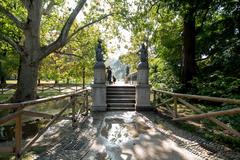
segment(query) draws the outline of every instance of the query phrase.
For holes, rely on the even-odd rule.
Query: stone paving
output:
[[[74,129],[72,129],[70,121],[63,121],[59,122],[53,127],[49,128],[48,132],[42,136],[37,145],[44,145],[48,146],[47,152],[42,153],[33,157],[33,159],[42,160],[77,160],[81,159],[86,160],[153,160],[200,160],[204,159],[215,160],[225,160],[229,159],[238,160],[240,159],[240,153],[232,151],[224,146],[209,142],[190,133],[176,127],[163,118],[153,112],[145,112],[141,113],[135,112],[130,112],[117,111],[111,112],[94,113],[84,118],[79,119],[79,125]]]

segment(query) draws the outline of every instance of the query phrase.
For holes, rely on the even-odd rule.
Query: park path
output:
[[[142,112],[140,113],[132,111],[132,112],[114,111],[116,112],[108,112],[94,113],[84,118],[80,118],[79,121],[78,127],[73,130],[70,126],[70,121],[61,121],[53,127],[39,140],[38,145],[44,145],[49,147],[47,151],[34,156],[34,159],[43,160],[77,160],[81,159],[86,160],[196,160],[209,159],[213,160],[218,159],[240,159],[240,154],[232,151],[223,146],[208,142],[190,133],[175,127],[165,119],[153,112]]]

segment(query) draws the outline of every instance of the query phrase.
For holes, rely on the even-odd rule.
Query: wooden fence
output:
[[[205,113],[202,110],[183,99],[192,99],[204,101],[215,102],[230,104],[235,104],[239,105],[240,104],[240,100],[236,99],[221,98],[215,97],[204,96],[194,95],[176,93],[168,92],[166,91],[153,89],[152,91],[153,93],[153,101],[158,110],[158,107],[163,107],[164,105],[164,109],[169,112],[174,121],[192,120],[201,119],[207,118],[208,119],[214,123],[228,131],[233,135],[239,137],[240,137],[240,133],[236,130],[230,127],[216,118],[217,116],[230,115],[239,114],[240,112],[240,107],[235,108],[222,111],[217,111]],[[188,115],[180,115],[178,111],[178,103],[182,104],[187,107],[191,110],[200,114]],[[163,96],[164,95],[169,97],[171,97],[158,104],[157,99],[159,99],[159,96]]]
[[[78,91],[76,92],[63,95],[50,97],[29,101],[22,102],[20,103],[16,103],[0,104],[0,110],[14,110],[16,111],[5,116],[0,118],[0,125],[6,123],[10,121],[15,120],[15,146],[4,147],[0,147],[0,153],[15,153],[16,159],[21,159],[22,155],[37,141],[39,137],[45,133],[49,127],[57,121],[57,120],[62,119],[72,120],[72,124],[73,128],[76,124],[77,114],[76,106],[76,102],[79,97],[83,97],[83,102],[82,102],[87,114],[89,103],[89,91],[91,90],[85,89],[84,90]],[[48,123],[45,128],[41,129],[28,143],[23,146],[22,145],[22,120],[23,116],[40,117],[46,118],[47,119],[51,119]],[[49,114],[24,110],[30,106],[31,106],[57,100],[62,100],[65,99],[69,99],[69,100],[66,105],[64,105],[60,112],[54,115]],[[66,109],[71,109],[71,116],[63,116],[63,113],[68,110]]]
[[[42,84],[38,84],[37,88],[39,92],[44,92],[50,90],[50,89],[55,90],[59,92],[65,93],[67,89],[68,91],[69,92],[78,91],[82,89],[82,84],[60,84],[48,83],[44,83]],[[0,85],[0,94],[7,94],[10,90],[15,91],[16,87],[17,89],[17,84],[3,84],[5,85]],[[84,86],[88,86],[87,84]]]

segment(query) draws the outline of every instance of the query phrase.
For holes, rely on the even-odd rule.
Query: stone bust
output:
[[[99,62],[103,62],[103,53],[102,44],[102,40],[99,39],[98,42],[98,44],[96,48],[96,61]]]

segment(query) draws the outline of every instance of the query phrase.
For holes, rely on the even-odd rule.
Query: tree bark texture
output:
[[[183,46],[182,65],[182,71],[181,75],[182,83],[187,89],[190,85],[190,81],[194,78],[193,77],[196,73],[195,51],[195,21],[194,12],[192,12],[190,11],[189,13],[185,15],[184,19],[183,34]]]
[[[26,57],[20,57],[20,61],[19,74],[17,86],[17,89],[11,101],[14,102],[20,102],[22,101],[36,99],[37,97],[37,83],[38,77],[39,63],[32,63],[28,61],[30,60],[26,60]]]
[[[24,30],[23,31],[25,38],[23,50],[23,54],[20,57],[20,64],[18,72],[18,78],[17,89],[14,95],[11,100],[13,102],[18,102],[35,99],[37,98],[37,85],[39,65],[39,61],[37,59],[39,54],[40,55],[41,54],[40,41],[40,31],[41,11],[42,1],[40,0],[34,0],[30,1],[26,1],[27,5],[28,15]]]

